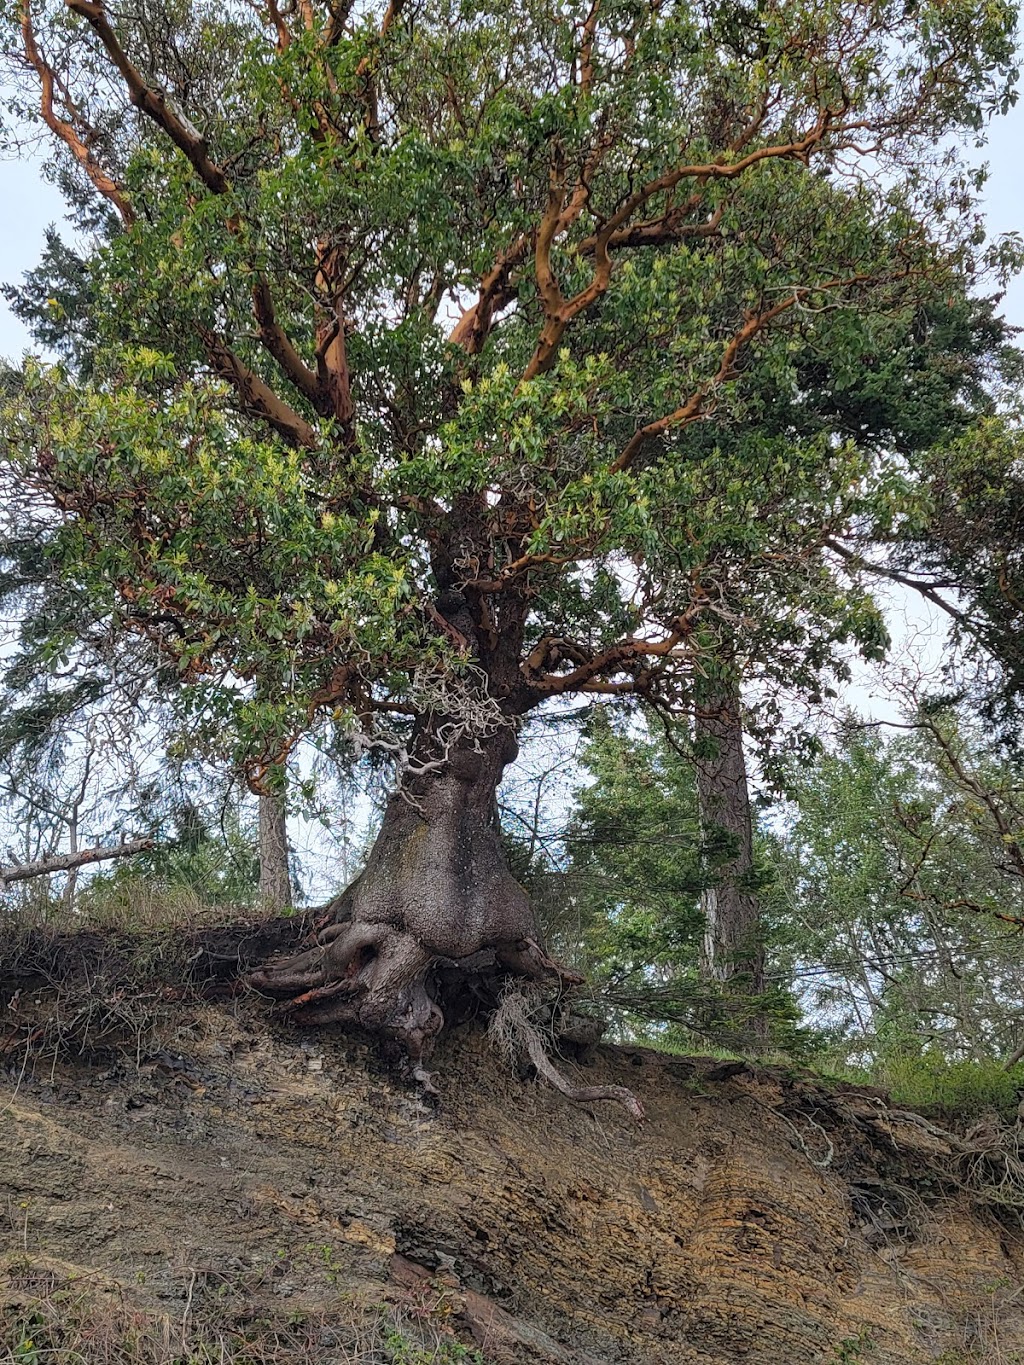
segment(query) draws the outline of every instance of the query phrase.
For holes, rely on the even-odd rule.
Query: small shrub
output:
[[[886,1059],[875,1068],[871,1076],[872,1081],[888,1089],[894,1101],[907,1107],[938,1114],[953,1120],[971,1122],[993,1112],[1006,1121],[1015,1117],[1024,1083],[1024,1062],[1008,1070],[996,1061],[949,1061],[938,1053],[924,1053],[918,1055],[906,1054]]]

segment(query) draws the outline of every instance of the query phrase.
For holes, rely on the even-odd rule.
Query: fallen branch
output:
[[[74,870],[80,867],[102,861],[131,856],[152,849],[155,841],[148,836],[114,845],[95,846],[72,853],[57,855],[36,861],[0,868],[0,891],[13,883],[49,874]]]

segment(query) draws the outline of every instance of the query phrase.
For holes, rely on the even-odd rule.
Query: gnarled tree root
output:
[[[405,1049],[412,1073],[427,1094],[434,1090],[426,1064],[447,1015],[457,1019],[494,1009],[509,978],[547,984],[560,994],[581,982],[580,976],[554,961],[541,946],[529,897],[509,872],[501,842],[494,794],[503,769],[516,750],[511,728],[443,753],[445,761],[412,776],[390,801],[364,871],[340,897],[317,916],[313,933],[293,956],[274,959],[248,975],[249,985],[279,1000],[291,1021],[301,1024],[345,1023],[396,1041]],[[538,1071],[571,1099],[616,1099],[639,1117],[634,1098],[613,1088],[573,1088],[544,1058],[533,1057]],[[529,1051],[525,1033],[520,1051]]]
[[[645,1115],[641,1102],[627,1088],[619,1086],[574,1086],[554,1065],[547,1053],[541,1033],[530,1018],[529,1003],[524,994],[513,986],[504,991],[499,1007],[492,1017],[489,1027],[490,1036],[514,1058],[519,1051],[525,1053],[540,1076],[574,1103],[613,1101],[621,1105],[635,1122],[642,1123]]]
[[[513,1055],[525,1055],[543,1079],[576,1104],[610,1100],[620,1104],[635,1121],[643,1121],[643,1108],[631,1091],[619,1086],[573,1086],[551,1061],[538,1028],[531,1020],[528,1001],[521,991],[506,984],[511,974],[532,983],[555,983],[561,990],[579,983],[583,978],[554,962],[533,939],[524,938],[456,960],[436,959],[409,935],[390,926],[343,921],[321,927],[312,946],[298,955],[269,961],[247,978],[258,991],[281,999],[280,1012],[299,1025],[350,1024],[399,1040],[408,1055],[411,1073],[425,1095],[438,1094],[426,1064],[445,1017],[434,995],[439,993],[436,975],[439,970],[460,982],[467,996],[475,992],[486,1008],[498,1003],[489,1030]]]

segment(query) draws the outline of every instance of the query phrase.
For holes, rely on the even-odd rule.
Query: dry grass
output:
[[[103,888],[105,892],[76,911],[59,904],[29,902],[10,911],[0,911],[0,1066],[38,1065],[41,1058],[139,1059],[157,1041],[158,1033],[204,1000],[229,997],[239,991],[239,974],[263,956],[295,943],[307,928],[304,918],[254,919],[249,912],[206,906],[190,891],[126,881]]]
[[[137,932],[160,930],[185,931],[253,918],[253,909],[241,906],[234,907],[207,902],[195,888],[150,877],[126,876],[85,885],[71,905],[61,897],[47,894],[42,884],[31,884],[25,893],[0,903],[0,918],[6,927],[22,933],[35,929],[68,934],[83,930],[117,930]]]
[[[121,1284],[50,1260],[15,1255],[0,1267],[0,1361],[14,1365],[186,1365],[486,1365],[481,1354],[457,1340],[444,1315],[411,1304],[362,1304],[340,1292],[330,1305],[290,1312],[286,1317],[261,1314],[261,1301],[249,1298],[244,1308],[198,1270],[188,1271],[181,1287],[181,1309],[171,1314],[139,1309]]]

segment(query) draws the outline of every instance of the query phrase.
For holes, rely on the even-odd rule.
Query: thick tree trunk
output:
[[[570,979],[541,950],[529,898],[509,872],[501,844],[495,793],[504,768],[518,750],[510,728],[472,744],[465,742],[441,757],[429,741],[416,747],[426,758],[425,770],[408,777],[390,801],[364,872],[330,908],[310,949],[296,957],[270,963],[250,978],[258,989],[289,1000],[299,1022],[348,1022],[401,1039],[417,1065],[443,1023],[443,980],[454,975],[467,985],[490,985],[509,974]]]
[[[709,880],[702,896],[706,925],[701,964],[704,979],[726,987],[730,994],[760,995],[764,989],[764,965],[758,897],[748,884],[753,868],[753,830],[744,753],[741,702],[738,681],[718,678],[699,699],[695,709],[695,744],[699,811]],[[756,1034],[763,1034],[765,1021],[756,1017],[751,1022]]]
[[[286,802],[283,793],[275,789],[259,796],[259,897],[262,908],[277,911],[292,905],[293,897],[289,865]]]

